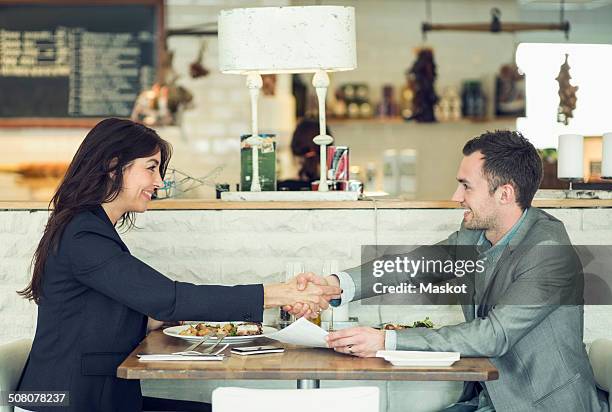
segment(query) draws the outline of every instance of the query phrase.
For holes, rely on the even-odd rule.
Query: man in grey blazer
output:
[[[607,411],[607,400],[598,392],[583,341],[583,318],[582,295],[574,279],[581,271],[578,258],[572,251],[567,233],[561,221],[530,205],[542,178],[542,164],[535,147],[518,133],[509,130],[486,133],[467,142],[463,149],[464,157],[459,168],[457,178],[459,185],[452,199],[460,203],[465,210],[461,229],[439,244],[451,250],[458,245],[472,245],[486,262],[483,277],[475,283],[471,301],[462,303],[465,323],[433,329],[420,328],[395,331],[383,331],[366,327],[351,328],[328,334],[328,345],[337,351],[361,357],[371,357],[379,350],[457,351],[466,357],[488,357],[499,371],[499,380],[486,382],[466,382],[460,399],[444,411]],[[362,271],[372,274],[370,262],[359,267],[323,278],[311,273],[300,275],[304,285],[307,281],[339,285],[343,290],[341,304],[374,296],[372,276],[361,276]],[[400,280],[391,273],[384,284],[392,284]],[[291,310],[297,314],[304,309],[297,304]]]

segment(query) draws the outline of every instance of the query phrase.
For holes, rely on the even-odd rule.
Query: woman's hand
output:
[[[147,328],[147,333],[154,330],[160,329],[164,324],[164,323],[165,322],[156,320],[150,317],[148,317]]]

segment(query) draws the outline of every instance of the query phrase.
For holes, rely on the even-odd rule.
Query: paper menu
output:
[[[284,343],[312,347],[327,347],[325,337],[329,334],[325,330],[304,318],[300,318],[285,328],[275,332],[264,335],[267,337]]]

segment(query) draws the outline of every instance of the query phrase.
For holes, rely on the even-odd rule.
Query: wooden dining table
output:
[[[489,381],[498,379],[498,371],[487,358],[462,358],[449,367],[397,367],[380,358],[363,358],[342,354],[326,348],[312,348],[283,344],[263,337],[250,343],[230,346],[224,352],[225,358],[221,361],[165,361],[143,362],[138,360],[137,353],[171,353],[186,349],[192,343],[187,341],[165,335],[159,330],[150,333],[117,368],[117,377],[125,379],[155,379],[248,380],[257,379],[280,380],[297,380],[297,389],[308,389],[319,388],[321,380],[380,380],[403,381]],[[286,349],[283,353],[255,355],[239,355],[230,353],[231,347],[266,345],[282,346]]]

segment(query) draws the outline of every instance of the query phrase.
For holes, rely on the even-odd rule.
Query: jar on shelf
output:
[[[480,80],[469,80],[464,82],[462,93],[462,113],[464,117],[471,118],[484,118],[486,115],[486,99],[482,90],[482,86]]]

